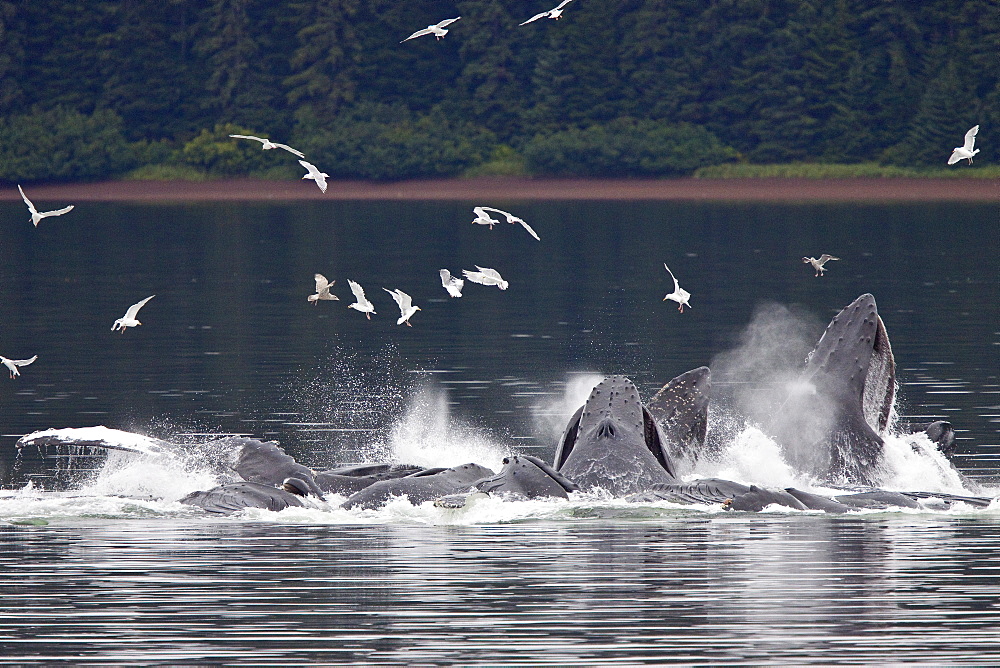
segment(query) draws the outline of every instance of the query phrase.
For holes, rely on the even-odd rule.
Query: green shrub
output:
[[[298,168],[296,156],[282,149],[263,150],[259,141],[230,138],[230,134],[239,134],[264,137],[268,136],[233,124],[218,124],[211,130],[204,129],[195,137],[183,145],[178,158],[180,163],[202,171],[213,177],[245,175],[268,170],[283,163],[290,163]]]
[[[523,148],[529,171],[539,174],[574,176],[678,176],[691,174],[698,167],[730,161],[736,158],[735,150],[723,144],[704,127],[688,124],[665,124],[657,121],[620,118],[603,125],[596,125],[581,129],[570,129],[534,137]]]
[[[396,179],[456,175],[487,160],[497,141],[492,133],[472,123],[453,120],[438,109],[417,117],[404,107],[374,104],[363,104],[341,114],[332,124],[318,129],[311,121],[299,119],[298,140],[311,161],[334,178]]]
[[[0,119],[0,180],[11,182],[85,180],[114,177],[137,165],[149,147],[146,143],[129,143],[124,136],[121,117],[109,110],[98,110],[89,116],[73,110],[59,107],[54,109]]]

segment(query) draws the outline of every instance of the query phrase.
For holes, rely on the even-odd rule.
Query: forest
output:
[[[271,138],[297,147],[333,178],[391,179],[484,174],[683,177],[709,165],[801,163],[941,167],[969,127],[979,124],[984,163],[1000,114],[1000,0],[573,0],[558,20],[523,21],[558,4],[553,0],[286,0],[0,0],[0,180],[10,183],[118,178],[296,177],[302,173],[292,155],[260,150],[260,143],[228,139],[233,132]],[[400,43],[415,30],[460,15],[442,40],[431,35]]]

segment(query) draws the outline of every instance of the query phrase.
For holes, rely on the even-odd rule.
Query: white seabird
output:
[[[74,206],[73,204],[61,209],[44,212],[38,212],[34,205],[26,196],[20,185],[17,186],[23,200],[28,207],[33,225],[36,227],[43,218],[62,215],[72,210]]]
[[[973,156],[979,152],[979,149],[973,150],[979,128],[978,124],[967,131],[964,138],[964,142],[963,146],[954,148],[952,154],[949,159],[947,164],[951,165],[956,163],[963,159],[968,159],[971,166]]]
[[[340,298],[330,292],[331,287],[335,284],[335,281],[328,281],[322,274],[316,273],[314,277],[316,288],[316,293],[308,296],[307,300],[317,306],[319,300],[338,300]]]
[[[269,139],[252,136],[236,134],[230,134],[228,137],[254,140],[262,143],[262,149],[267,150],[279,148],[291,153],[301,158],[305,158],[305,155],[301,152],[285,144],[270,141]]]
[[[440,274],[442,285],[451,297],[458,298],[462,296],[461,292],[464,285],[464,280],[456,277],[453,277],[448,269],[441,269],[439,272]]]
[[[348,279],[349,286],[356,300],[356,302],[347,307],[363,312],[370,321],[371,314],[376,314],[373,304],[366,298],[363,288],[357,283]]]
[[[510,284],[502,278],[497,270],[490,268],[484,268],[476,265],[478,272],[474,272],[470,270],[463,270],[463,274],[465,278],[475,283],[486,285],[494,285],[498,286],[500,290],[506,290]]]
[[[116,320],[112,327],[112,331],[119,329],[124,333],[126,327],[133,327],[143,324],[136,319],[137,312],[149,301],[156,295],[152,295],[144,299],[129,307],[123,317]]]
[[[496,213],[505,216],[509,224],[519,224],[534,238],[540,241],[540,238],[536,232],[522,219],[508,212],[491,207],[476,207],[479,209]]]
[[[460,16],[455,18],[443,20],[436,24],[430,25],[426,28],[415,32],[405,39],[400,42],[401,43],[419,37],[433,33],[438,41],[445,36],[449,31],[443,28],[449,25],[460,19]]]
[[[803,257],[802,259],[803,263],[811,264],[816,271],[815,276],[818,277],[822,276],[826,270],[824,267],[825,263],[832,260],[839,260],[840,258],[832,256],[828,254],[822,254],[818,259],[811,257]]]
[[[558,20],[563,12],[563,8],[573,0],[563,0],[558,6],[550,10],[538,14],[519,24],[519,27],[543,18],[548,18]]]
[[[500,224],[500,221],[491,217],[486,211],[487,207],[476,206],[473,210],[474,214],[476,214],[476,217],[471,224],[488,225],[492,231],[494,225]]]
[[[685,306],[692,307],[689,303],[690,293],[679,286],[679,283],[668,266],[664,262],[664,266],[673,280],[674,285],[674,289],[672,293],[666,295],[663,299],[663,301],[670,300],[677,302],[679,306],[678,310],[682,313]]]
[[[10,378],[14,378],[21,375],[18,367],[29,365],[37,360],[37,355],[35,355],[29,359],[19,360],[15,360],[0,356],[0,362],[10,370]]]
[[[301,179],[310,179],[315,181],[321,192],[325,193],[327,189],[327,184],[326,179],[329,175],[321,171],[314,165],[304,160],[299,160],[300,165],[307,169],[307,173]]]
[[[412,298],[407,294],[399,289],[391,290],[383,289],[392,296],[399,308],[402,316],[397,320],[397,326],[404,323],[408,326],[412,326],[408,319],[412,316],[421,308],[412,304]]]

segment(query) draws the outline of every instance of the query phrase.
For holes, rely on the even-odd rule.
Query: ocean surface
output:
[[[88,202],[33,229],[23,204],[0,203],[0,356],[39,359],[15,379],[0,377],[0,663],[303,665],[341,663],[554,664],[672,662],[689,664],[998,663],[1000,508],[822,514],[771,510],[757,514],[591,498],[514,502],[485,499],[458,511],[396,500],[377,512],[314,508],[210,518],[176,500],[218,482],[218,461],[195,445],[229,433],[276,440],[300,462],[319,469],[343,462],[393,460],[435,467],[474,461],[497,470],[508,453],[528,453],[550,460],[567,419],[604,375],[626,374],[647,399],[675,375],[705,364],[713,369],[711,428],[727,445],[702,473],[775,487],[811,484],[786,465],[774,444],[740,414],[733,396],[769,397],[802,362],[832,316],[862,293],[874,294],[896,357],[899,423],[948,419],[957,430],[956,474],[943,458],[916,457],[905,437],[888,433],[889,488],[1000,496],[1000,206],[950,203],[910,205],[629,202],[314,202],[132,205]],[[179,443],[177,459],[15,449],[17,438],[35,430],[102,425]],[[467,283],[461,299],[447,297],[437,270],[458,274],[477,265],[501,271],[509,290]],[[519,225],[471,226],[473,205],[499,206],[527,220],[542,238],[536,242]],[[420,308],[409,327],[397,325],[398,310],[383,288],[404,290]],[[371,321],[352,309],[347,278],[362,284],[377,310]],[[136,328],[113,333],[110,326],[130,305],[152,294]],[[332,280],[340,301],[309,304],[317,271]],[[673,289],[664,262],[693,297],[683,313],[662,297]],[[800,258],[837,255],[821,279]],[[72,203],[42,201],[40,210]]]

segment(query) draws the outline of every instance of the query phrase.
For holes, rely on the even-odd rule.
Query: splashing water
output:
[[[392,428],[387,451],[391,460],[430,467],[448,467],[474,462],[495,470],[502,468],[502,460],[511,454],[510,448],[500,444],[474,428],[457,422],[451,417],[446,390],[426,384],[413,395],[403,416]]]

